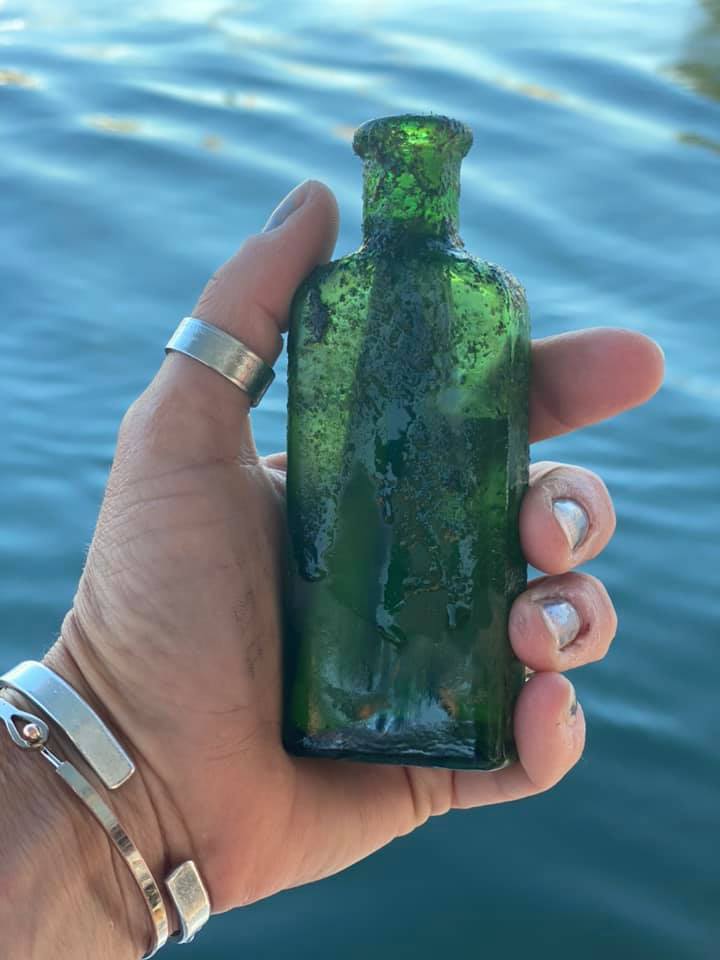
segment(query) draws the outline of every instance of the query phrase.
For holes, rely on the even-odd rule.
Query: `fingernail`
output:
[[[558,499],[553,501],[553,512],[569,543],[571,550],[575,551],[583,543],[589,528],[589,521],[587,513],[579,503],[571,499]]]
[[[573,724],[575,723],[578,711],[578,702],[576,693],[573,687],[571,703],[568,709],[568,723]]]
[[[308,183],[311,181],[305,180],[291,191],[278,205],[273,212],[263,228],[263,232],[267,232],[277,228],[282,225],[289,216],[303,205],[309,193]]]
[[[576,609],[572,604],[563,600],[551,600],[542,603],[542,613],[549,630],[559,649],[563,649],[575,639],[580,629],[581,621]]]

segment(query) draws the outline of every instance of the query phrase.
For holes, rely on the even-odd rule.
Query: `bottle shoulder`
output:
[[[361,307],[377,282],[393,285],[404,275],[444,277],[449,284],[450,298],[456,305],[476,313],[495,308],[520,318],[527,316],[528,311],[525,291],[522,285],[509,271],[498,265],[472,255],[464,247],[430,246],[421,249],[392,251],[363,247],[344,256],[317,266],[296,290],[293,306],[294,315],[316,316],[318,326],[325,327],[327,309]]]
[[[296,302],[300,300],[305,300],[313,291],[318,292],[324,289],[339,285],[353,284],[358,285],[371,279],[373,264],[370,258],[359,256],[355,252],[345,256],[317,265],[298,287],[295,297]]]
[[[463,247],[434,246],[428,245],[425,249],[395,250],[378,250],[362,246],[357,250],[317,267],[311,275],[313,285],[322,285],[338,276],[351,276],[355,273],[359,277],[372,276],[378,264],[391,260],[396,264],[405,262],[408,270],[420,269],[425,264],[445,264],[458,281],[474,285],[481,284],[495,287],[506,293],[513,299],[524,302],[526,297],[524,287],[512,273],[498,264],[484,260],[471,254]]]
[[[471,287],[495,289],[506,297],[511,307],[520,310],[527,310],[527,301],[525,289],[521,283],[510,271],[495,263],[481,259],[465,252],[463,257],[457,259],[454,272],[460,282],[464,282]]]
[[[373,284],[375,263],[369,258],[352,253],[315,267],[296,290],[291,307],[289,328],[290,338],[289,345],[312,344],[326,339],[326,334],[337,322],[338,316],[343,315],[346,325],[359,326],[366,311]]]

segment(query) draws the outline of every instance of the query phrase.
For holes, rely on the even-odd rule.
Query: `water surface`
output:
[[[0,245],[0,424],[3,488],[0,530],[0,667],[45,650],[69,605],[92,531],[122,412],[153,375],[168,335],[211,273],[268,214],[282,195],[306,176],[324,179],[339,197],[343,220],[336,253],[345,255],[359,244],[360,164],[348,145],[354,126],[375,115],[428,110],[450,114],[472,125],[476,144],[463,167],[462,234],[470,251],[510,268],[527,286],[536,336],[597,325],[623,325],[655,336],[667,352],[668,384],[649,406],[580,433],[541,444],[533,456],[581,463],[603,474],[617,503],[619,531],[605,555],[587,568],[607,582],[618,608],[621,628],[611,657],[572,675],[589,720],[588,746],[580,764],[557,790],[526,802],[441,818],[338,876],[214,920],[193,947],[178,948],[188,960],[222,957],[411,960],[450,955],[504,959],[581,956],[586,960],[710,960],[718,955],[719,630],[720,434],[718,225],[720,217],[720,1],[614,0],[594,4],[531,0],[436,3],[345,0],[342,5],[150,0],[114,5],[85,0],[0,2]],[[285,367],[280,361],[277,381],[253,418],[262,454],[284,446]]]

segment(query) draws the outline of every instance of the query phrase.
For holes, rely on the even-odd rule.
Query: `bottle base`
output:
[[[431,750],[411,749],[396,750],[390,749],[369,749],[358,744],[356,747],[348,743],[341,745],[321,742],[309,736],[284,737],[283,746],[289,754],[300,757],[335,759],[377,764],[432,767],[448,769],[463,769],[489,772],[505,768],[517,760],[517,754],[511,749],[506,749],[504,753],[493,756],[480,756],[469,750],[461,752],[445,752],[437,748]]]

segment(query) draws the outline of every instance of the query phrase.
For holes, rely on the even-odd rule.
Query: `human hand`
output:
[[[553,786],[578,761],[584,746],[585,721],[564,671],[603,657],[617,628],[612,605],[600,581],[571,569],[598,555],[614,532],[614,510],[602,480],[582,468],[552,463],[535,463],[520,517],[525,557],[545,574],[515,602],[509,623],[515,653],[534,672],[518,699],[514,723],[520,762],[491,773],[294,758],[281,746],[281,595],[284,537],[284,453],[259,458],[254,445],[246,395],[205,366],[177,353],[167,356],[151,384],[125,415],[98,524],[73,606],[46,661],[79,690],[114,727],[138,765],[138,775],[112,798],[158,877],[185,858],[194,858],[205,878],[216,913],[337,872],[439,813],[527,797]],[[278,357],[293,291],[314,265],[330,258],[337,234],[337,205],[329,189],[309,180],[288,197],[289,218],[272,230],[250,237],[210,281],[192,313],[237,336],[271,365]],[[591,330],[534,343],[530,438],[538,440],[593,423],[647,400],[660,385],[663,364],[660,349],[640,334],[613,330]],[[583,539],[573,550],[552,505],[558,499],[579,503],[588,520]],[[140,951],[150,935],[139,895],[131,906]],[[567,640],[577,626],[576,637],[561,648],[542,602],[551,600]]]

